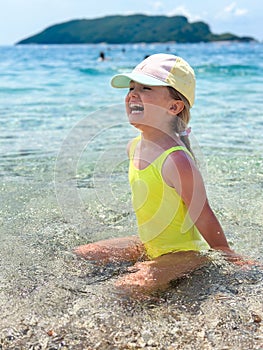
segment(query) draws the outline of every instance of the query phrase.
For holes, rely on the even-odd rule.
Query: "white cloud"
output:
[[[222,12],[220,12],[217,16],[218,18],[222,18],[237,17],[246,15],[248,12],[248,10],[244,8],[239,8],[236,3],[235,1],[224,8]]]
[[[237,16],[242,16],[248,13],[248,10],[246,9],[236,9],[235,14]]]
[[[234,12],[232,11],[235,9],[236,5],[236,3],[231,3],[231,4],[225,7],[223,11],[223,12],[228,13]]]
[[[160,1],[156,1],[151,4],[153,9],[156,11],[156,10],[159,11],[157,10],[162,10],[164,7],[163,3]]]
[[[191,13],[186,7],[182,6],[179,6],[175,8],[168,13],[168,16],[181,15],[186,16],[188,20],[193,22],[194,21],[201,20],[201,16]]]

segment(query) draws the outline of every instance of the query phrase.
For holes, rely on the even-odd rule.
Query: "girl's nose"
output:
[[[138,97],[139,92],[137,88],[132,88],[134,89],[130,90],[129,95],[132,97]]]

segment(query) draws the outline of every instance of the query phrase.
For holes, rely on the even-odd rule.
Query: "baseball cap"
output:
[[[188,100],[191,107],[193,107],[195,95],[195,74],[193,69],[183,58],[173,55],[160,53],[149,56],[134,68],[132,72],[115,75],[111,80],[112,87],[117,88],[128,88],[131,80],[144,85],[153,86],[171,86],[183,95]]]

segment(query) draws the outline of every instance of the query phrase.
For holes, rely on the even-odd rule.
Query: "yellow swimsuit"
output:
[[[162,167],[164,162],[169,154],[176,151],[182,151],[191,154],[186,148],[181,146],[173,147],[165,151],[148,166],[144,169],[140,170],[134,166],[133,159],[136,146],[141,137],[137,137],[133,141],[130,148],[130,158],[129,177],[132,193],[132,201],[137,220],[140,239],[144,244],[147,254],[151,259],[170,252],[192,250],[198,251],[208,249],[208,245],[201,235],[189,216],[187,209],[182,199],[178,194],[175,189],[167,185],[162,176]]]

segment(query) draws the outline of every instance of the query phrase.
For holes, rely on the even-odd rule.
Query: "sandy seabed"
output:
[[[52,350],[59,349],[100,350],[127,349],[161,349],[165,350],[180,349],[240,349],[262,349],[263,340],[262,327],[262,270],[256,267],[245,270],[215,258],[212,263],[173,283],[168,290],[143,301],[136,300],[119,295],[114,291],[114,281],[127,270],[127,265],[96,266],[73,255],[63,242],[71,246],[72,228],[66,223],[54,224],[50,223],[30,240],[30,247],[25,238],[14,237],[3,242],[5,252],[10,254],[9,264],[5,264],[1,260],[3,277],[1,284],[1,314],[0,349],[29,349],[33,350],[46,349]]]
[[[0,350],[50,350],[61,349],[84,350],[122,350],[126,349],[191,350],[234,350],[263,349],[262,319],[263,315],[263,271],[258,267],[244,269],[226,262],[215,256],[210,264],[181,279],[174,282],[168,290],[143,301],[127,298],[116,293],[114,283],[119,276],[126,272],[128,266],[124,264],[103,266],[99,267],[76,256],[71,252],[74,246],[113,236],[126,236],[127,232],[134,234],[135,228],[133,219],[128,212],[103,208],[98,206],[92,211],[94,215],[89,217],[88,226],[84,233],[62,215],[54,194],[54,189],[51,182],[45,182],[45,186],[41,186],[42,182],[28,179],[20,182],[5,181],[1,189],[1,198],[2,202],[0,224],[1,248],[0,271],[0,304],[1,308],[0,327]],[[240,193],[240,182],[235,186],[230,187],[228,201],[220,199],[221,188],[213,192],[218,204],[217,212],[238,252],[245,253],[253,259],[257,259],[262,256],[262,230],[261,217],[262,189],[259,183],[252,183],[253,189],[248,191],[245,182]],[[86,184],[81,190],[89,195],[94,189]],[[241,194],[246,200],[236,200]],[[236,218],[236,212],[240,212],[239,219]],[[252,198],[247,199],[247,193],[251,194]],[[87,208],[82,217],[87,217]],[[247,206],[253,202],[253,209]],[[91,203],[88,197],[85,203]]]

